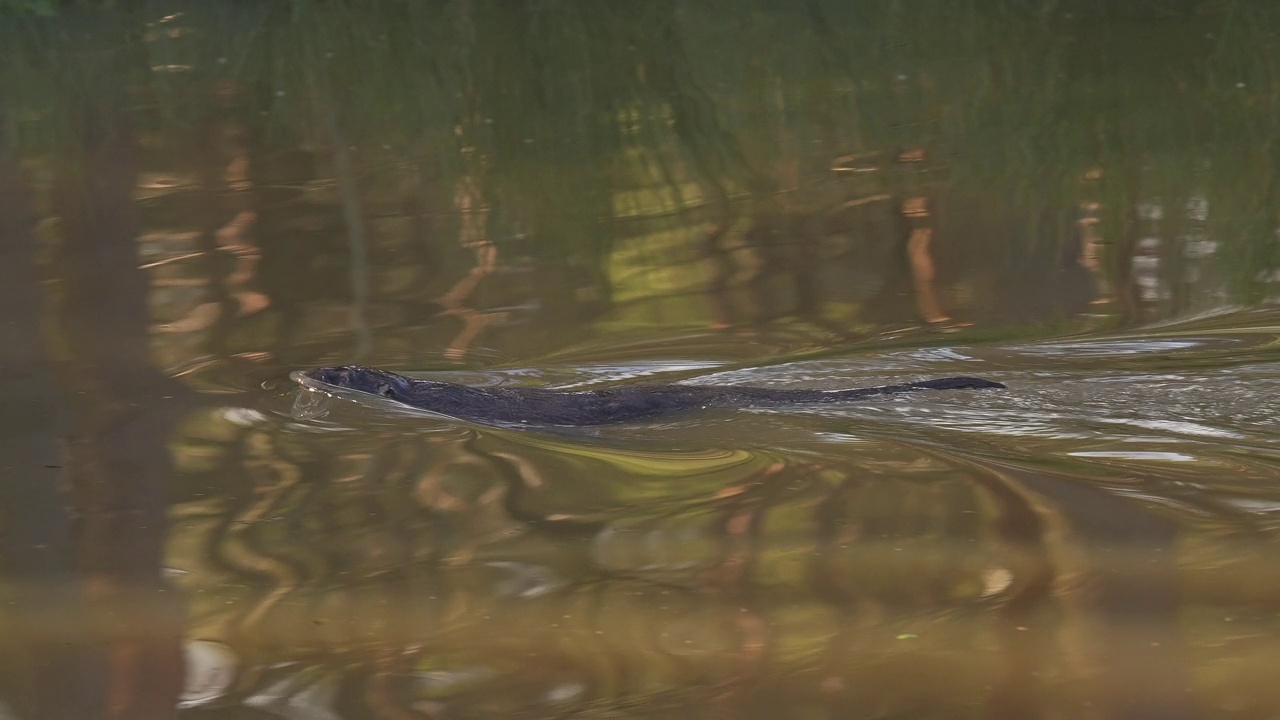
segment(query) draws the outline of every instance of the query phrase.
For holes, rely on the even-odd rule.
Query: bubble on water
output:
[[[291,410],[292,417],[298,420],[313,420],[322,418],[328,414],[329,408],[329,398],[327,394],[317,391],[304,388],[298,392]]]

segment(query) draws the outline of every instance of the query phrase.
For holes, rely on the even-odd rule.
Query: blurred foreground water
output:
[[[1276,168],[1280,7],[1262,1],[899,3],[473,1],[294,3],[142,2],[103,10],[23,1],[0,6],[0,718],[606,718],[1269,718],[1279,716],[1280,608],[1280,244]],[[663,381],[835,389],[965,374],[1002,381],[1007,391],[926,393],[856,404],[694,413],[610,427],[495,429],[349,395],[300,395],[290,372],[354,362],[455,382],[585,388]]]

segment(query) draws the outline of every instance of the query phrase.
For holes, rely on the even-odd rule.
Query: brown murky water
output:
[[[108,12],[0,1],[0,643],[0,718],[944,718],[1270,718],[1280,716],[1280,514],[1280,244],[1275,167],[1279,9],[1260,2],[902,4],[890,2],[464,2],[336,4],[143,2]],[[470,384],[594,388],[662,381],[834,389],[964,374],[1004,381],[1007,391],[924,393],[856,404],[708,411],[594,428],[491,428],[355,395],[302,393],[289,373],[348,362]]]

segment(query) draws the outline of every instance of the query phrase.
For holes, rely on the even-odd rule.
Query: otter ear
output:
[[[392,389],[390,385],[384,383],[380,383],[376,389],[376,393],[381,396],[390,398],[392,395]]]

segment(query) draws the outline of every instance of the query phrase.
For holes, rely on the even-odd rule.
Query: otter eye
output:
[[[392,389],[390,385],[384,384],[379,384],[376,390],[377,394],[388,398],[392,397]]]

